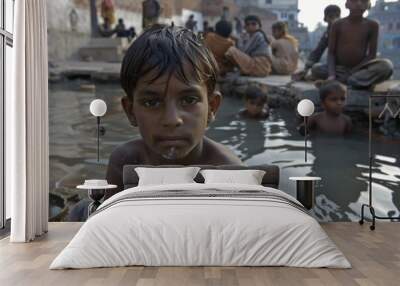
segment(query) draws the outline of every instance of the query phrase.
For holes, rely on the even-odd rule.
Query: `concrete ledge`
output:
[[[64,62],[59,62],[52,64],[49,68],[49,81],[57,81],[65,77],[68,78],[77,78],[81,77],[88,78],[95,80],[114,82],[119,82],[120,75],[121,63],[97,62],[70,61],[69,61]]]
[[[79,55],[82,60],[89,59],[93,61],[108,62],[121,62],[124,56],[124,51],[128,48],[129,44],[127,38],[92,38],[89,43],[85,46],[79,49]]]
[[[320,107],[319,90],[310,82],[292,82],[290,76],[271,76],[263,78],[249,77],[240,76],[232,74],[228,74],[225,78],[220,80],[219,83],[220,89],[224,96],[232,96],[243,97],[248,86],[255,85],[259,86],[262,90],[267,91],[269,100],[274,105],[284,105],[292,107],[296,106],[299,101],[303,99],[310,99],[317,107]],[[376,94],[400,94],[400,80],[391,80],[378,85],[375,87],[374,91],[348,89],[348,95],[347,99],[346,110],[352,112],[363,111],[369,106],[369,95]],[[375,105],[383,105],[386,99],[382,98],[383,99],[374,101]]]
[[[243,97],[248,86],[253,85],[257,85],[263,90],[268,91],[269,103],[275,106],[285,106],[294,107],[301,99],[311,99],[318,108],[320,105],[319,94],[318,90],[313,83],[307,82],[292,82],[290,76],[272,76],[261,78],[240,76],[237,74],[228,74],[227,76],[218,80],[218,84],[221,91],[225,97]],[[50,81],[58,81],[64,77],[73,78],[83,77],[98,81],[109,82],[119,82],[120,76],[121,63],[99,62],[67,61],[50,65],[49,71]],[[367,108],[369,103],[368,98],[370,94],[400,94],[400,80],[392,80],[383,83],[376,86],[374,91],[357,90],[349,89],[346,108],[347,111],[363,111]],[[383,99],[374,101],[375,105],[379,106],[385,102],[384,97]]]

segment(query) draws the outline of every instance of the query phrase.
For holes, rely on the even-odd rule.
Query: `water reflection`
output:
[[[312,138],[308,143],[308,163],[304,162],[304,139],[296,129],[298,123],[294,111],[282,108],[272,109],[270,117],[265,120],[254,120],[241,118],[236,114],[243,106],[243,101],[232,98],[225,98],[216,120],[206,133],[209,137],[232,148],[239,157],[249,165],[264,164],[276,164],[281,168],[280,189],[292,195],[295,195],[295,182],[287,180],[291,176],[303,176],[307,175],[320,176],[323,180],[316,185],[316,206],[313,211],[314,216],[322,221],[357,221],[362,203],[368,203],[368,137],[364,129],[348,138]],[[139,135],[137,129],[131,126],[123,112],[120,103],[123,92],[119,87],[110,85],[96,85],[96,92],[79,91],[79,81],[63,85],[52,85],[49,92],[50,146],[50,182],[51,192],[63,197],[68,208],[81,198],[86,197],[85,192],[79,192],[74,188],[86,178],[104,178],[108,157],[116,146]],[[377,155],[373,170],[374,186],[374,202],[378,215],[399,215],[400,201],[400,143],[382,138],[377,138],[374,142],[374,148]],[[97,97],[106,101],[109,109],[102,121],[107,133],[101,139],[101,162],[96,162],[96,119],[89,114],[89,103]],[[59,205],[50,207],[53,214],[61,209]]]
[[[270,118],[264,121],[245,119],[238,120],[236,113],[240,109],[241,101],[229,98],[225,101],[216,124],[207,132],[211,137],[221,141],[230,146],[248,165],[263,164],[277,164],[281,170],[281,179],[280,188],[290,194],[295,196],[295,183],[288,180],[289,176],[302,176],[306,175],[319,176],[323,179],[316,186],[316,205],[312,213],[321,221],[355,221],[359,219],[361,204],[367,202],[367,189],[368,137],[364,130],[358,130],[350,138],[314,136],[308,143],[309,153],[307,164],[304,159],[304,138],[300,136],[296,128],[298,123],[295,116],[295,111],[282,109],[272,110]],[[378,159],[375,163],[373,175],[374,181],[374,194],[377,210],[383,215],[395,215],[399,213],[400,169],[398,165],[400,152],[400,144],[388,144],[388,140],[382,139],[374,143]],[[360,180],[360,176],[365,178]]]

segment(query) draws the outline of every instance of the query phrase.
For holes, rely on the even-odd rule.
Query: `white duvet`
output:
[[[135,265],[156,266],[280,266],[350,268],[350,264],[320,226],[317,221],[299,208],[274,198],[274,194],[298,204],[295,199],[279,190],[253,185],[213,184],[194,184],[188,184],[136,187],[121,192],[104,202],[93,216],[89,218],[72,240],[51,264],[50,269],[106,267]],[[267,192],[273,199],[228,196],[224,197],[200,197],[182,196],[153,198],[125,199],[140,192],[165,192],[170,190],[206,192],[211,189],[215,192],[250,190]]]

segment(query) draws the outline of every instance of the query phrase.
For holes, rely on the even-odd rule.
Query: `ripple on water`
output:
[[[207,136],[230,147],[247,165],[266,164],[276,164],[281,168],[280,181],[280,189],[295,196],[295,182],[287,180],[291,176],[301,176],[308,175],[319,176],[323,179],[316,187],[316,205],[312,214],[321,221],[358,220],[361,204],[368,201],[367,183],[368,175],[368,139],[364,130],[345,139],[339,138],[311,138],[308,142],[308,162],[304,162],[304,138],[297,131],[298,120],[293,110],[283,109],[272,109],[270,117],[266,120],[253,120],[243,119],[237,116],[238,111],[244,106],[241,100],[225,97],[215,122],[207,129]],[[96,93],[77,91],[73,84],[51,86],[49,94],[50,168],[51,186],[65,190],[69,188],[75,194],[74,185],[86,178],[103,177],[108,158],[114,148],[119,144],[138,137],[138,130],[130,125],[120,105],[120,99],[123,93],[119,87],[111,85],[96,87]],[[378,141],[373,143],[377,154],[373,170],[374,186],[374,194],[373,198],[378,214],[387,216],[388,212],[399,214],[400,204],[400,166],[400,145]],[[88,112],[90,101],[95,98],[102,98],[107,102],[108,112],[101,122],[107,129],[105,136],[101,138],[101,150],[102,166],[98,167],[93,161],[96,157],[95,119]],[[52,213],[58,210],[52,205]]]

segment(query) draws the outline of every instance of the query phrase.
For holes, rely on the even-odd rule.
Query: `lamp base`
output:
[[[101,202],[100,202],[103,197],[104,197],[105,193],[105,189],[88,189],[88,195],[89,197],[92,201],[88,207],[88,217],[97,210],[98,207],[100,206]]]
[[[309,210],[313,208],[314,204],[315,191],[314,188],[314,181],[308,180],[298,180],[296,183],[296,197],[298,201],[302,203],[305,208]]]

